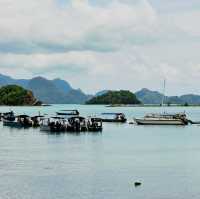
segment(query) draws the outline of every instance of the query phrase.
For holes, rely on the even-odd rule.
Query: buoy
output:
[[[140,182],[136,182],[134,183],[135,187],[141,186],[143,184]]]

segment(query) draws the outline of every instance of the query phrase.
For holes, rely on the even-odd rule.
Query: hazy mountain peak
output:
[[[70,84],[66,81],[59,78],[57,78],[53,80],[49,80],[46,78],[41,76],[33,77],[35,78],[24,80],[26,79],[14,79],[8,76],[7,76],[0,74],[0,86],[11,84],[14,84],[19,85],[25,88],[30,90],[34,93],[37,98],[45,103],[74,103],[83,103],[87,100],[88,100],[89,96],[85,94],[80,90],[73,89]]]

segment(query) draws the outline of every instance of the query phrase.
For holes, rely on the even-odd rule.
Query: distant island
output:
[[[7,85],[9,86],[4,86],[0,88],[0,105],[18,106],[26,106],[41,105],[41,102],[36,99],[31,91],[25,89],[19,86],[15,85]]]
[[[141,104],[141,103],[133,93],[129,91],[122,90],[118,91],[109,91],[101,95],[96,96],[91,99],[85,103],[90,105],[95,104],[99,105],[102,104],[108,105],[113,104],[111,105],[118,104],[125,104],[123,105],[132,104]]]
[[[164,104],[168,105],[169,106],[174,104],[175,105],[182,105],[186,106],[191,105],[200,105],[200,95],[189,94],[185,95],[177,96],[165,96],[161,93],[157,91],[152,91],[146,88],[144,88],[139,91],[135,93],[135,94],[140,101],[144,104],[149,105],[149,104],[153,105],[157,105],[161,104],[163,98],[164,100]]]

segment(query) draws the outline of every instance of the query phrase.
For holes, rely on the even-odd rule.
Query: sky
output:
[[[167,85],[166,94],[177,95],[188,93],[195,93],[200,94],[199,84],[200,70],[200,58],[199,54],[200,44],[200,28],[199,24],[200,14],[200,0],[194,0],[103,0],[0,0],[0,73],[17,78],[31,78],[37,76],[43,76],[50,79],[57,78],[64,79],[71,83],[73,87],[79,88],[88,93],[94,93],[100,90],[109,89],[124,89],[136,91],[144,87],[155,90],[162,91],[163,82],[166,78]]]

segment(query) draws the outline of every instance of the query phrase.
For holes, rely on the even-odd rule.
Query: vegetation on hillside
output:
[[[122,91],[109,91],[106,93],[100,96],[97,96],[86,102],[86,104],[139,104],[141,103],[137,98],[132,92],[128,91],[120,90]]]
[[[40,105],[41,103],[42,102],[38,102],[31,91],[26,90],[23,88],[19,86],[15,85],[7,85],[9,86],[4,86],[0,88],[0,105],[18,106],[27,105]]]

